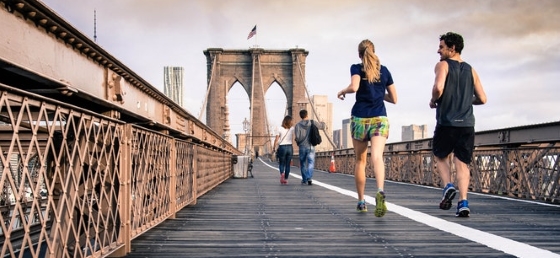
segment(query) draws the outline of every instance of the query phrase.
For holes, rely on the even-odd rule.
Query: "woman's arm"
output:
[[[397,95],[396,88],[393,83],[387,87],[387,94],[385,94],[384,99],[386,101],[395,104],[397,103]]]
[[[337,97],[342,100],[344,100],[346,94],[351,93],[355,93],[359,88],[360,83],[360,79],[361,79],[359,75],[355,74],[356,75],[352,75],[351,79],[351,83],[345,88],[337,93]]]
[[[273,149],[276,149],[277,144],[279,139],[279,135],[276,135],[274,142]]]

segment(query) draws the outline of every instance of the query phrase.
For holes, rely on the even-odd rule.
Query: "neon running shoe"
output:
[[[445,210],[449,210],[452,206],[452,201],[456,194],[456,190],[453,184],[449,182],[443,190],[442,200],[441,201],[439,205],[440,209]]]
[[[376,203],[375,216],[378,217],[383,217],[385,214],[387,210],[387,208],[385,202],[385,195],[383,191],[379,191],[376,195]]]
[[[456,216],[459,217],[470,217],[470,210],[468,206],[468,200],[463,200],[458,202]]]
[[[362,200],[358,202],[357,207],[357,211],[362,212],[367,212],[367,208],[365,200]]]

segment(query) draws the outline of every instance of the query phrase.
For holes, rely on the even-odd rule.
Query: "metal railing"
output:
[[[514,129],[508,128],[495,131],[481,132],[476,135],[479,140],[473,155],[473,161],[470,165],[471,178],[469,191],[482,193],[486,193],[560,204],[560,138],[555,135],[551,137],[546,132],[557,134],[560,129],[559,122],[537,125]],[[441,187],[441,179],[436,167],[431,149],[432,138],[408,142],[387,144],[385,149],[384,156],[386,171],[386,179],[403,182]],[[316,168],[322,170],[329,171],[331,155],[334,155],[336,172],[348,174],[353,174],[355,161],[353,149],[345,149],[335,151],[316,153]],[[505,143],[490,142],[485,139],[495,139],[491,135],[503,135],[503,131],[509,132],[514,131],[521,135],[526,131],[527,136],[536,130],[542,130],[541,139],[534,139],[530,142],[524,139],[517,141]],[[374,177],[373,169],[368,154],[368,161],[366,167],[366,177]],[[452,165],[452,179],[455,180],[456,174]]]
[[[0,85],[0,148],[2,155],[0,178],[0,225],[1,257],[75,257],[123,255],[130,251],[130,241],[163,221],[174,216],[177,211],[190,204],[194,204],[197,198],[233,175],[232,154],[223,149],[201,145],[114,119],[80,108]]]

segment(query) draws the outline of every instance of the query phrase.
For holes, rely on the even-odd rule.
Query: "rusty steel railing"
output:
[[[194,204],[197,198],[233,175],[231,160],[232,154],[218,148],[207,147],[103,116],[87,110],[31,94],[0,84],[0,148],[2,155],[0,186],[0,241],[2,245],[0,257],[75,257],[123,255],[130,251],[131,240],[168,218],[172,218],[178,210],[190,204]]]
[[[503,135],[503,132],[485,132],[477,133],[478,145],[473,154],[473,161],[470,165],[471,179],[469,191],[493,194],[518,198],[542,201],[552,203],[560,203],[560,139],[557,135],[560,127],[559,122],[537,125],[515,130],[503,129],[505,131],[514,131],[521,134],[524,130],[529,135],[536,130],[540,129],[544,132],[541,136],[545,140],[539,141],[528,141],[508,142],[507,144],[490,142],[483,144],[483,140],[490,139],[492,134]],[[441,187],[441,180],[431,152],[431,138],[410,142],[387,144],[384,155],[386,171],[386,179],[403,182]],[[322,170],[329,171],[332,154],[335,158],[335,166],[338,173],[353,174],[355,161],[353,149],[344,149],[316,154],[316,168]],[[373,169],[368,155],[368,162],[366,166],[366,177],[374,177]],[[455,179],[455,171],[452,169],[452,178]],[[552,132],[552,137],[546,132]]]
[[[0,178],[0,257],[88,257],[123,256],[130,251],[132,240],[166,219],[174,217],[177,211],[188,205],[194,204],[199,197],[233,175],[232,156],[240,153],[234,146],[155,88],[41,2],[34,0],[0,0],[0,19],[5,29],[0,30],[0,37],[10,41],[0,41],[0,148],[2,155]]]

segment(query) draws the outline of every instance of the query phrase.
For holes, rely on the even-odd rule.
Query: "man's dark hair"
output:
[[[447,47],[451,48],[451,47],[455,46],[455,51],[460,54],[461,54],[462,50],[464,47],[463,37],[459,34],[452,32],[447,32],[447,33],[440,36],[440,41],[443,40]]]
[[[308,115],[308,114],[307,110],[303,109],[304,110],[300,110],[299,114],[301,119],[303,119],[307,117]]]

